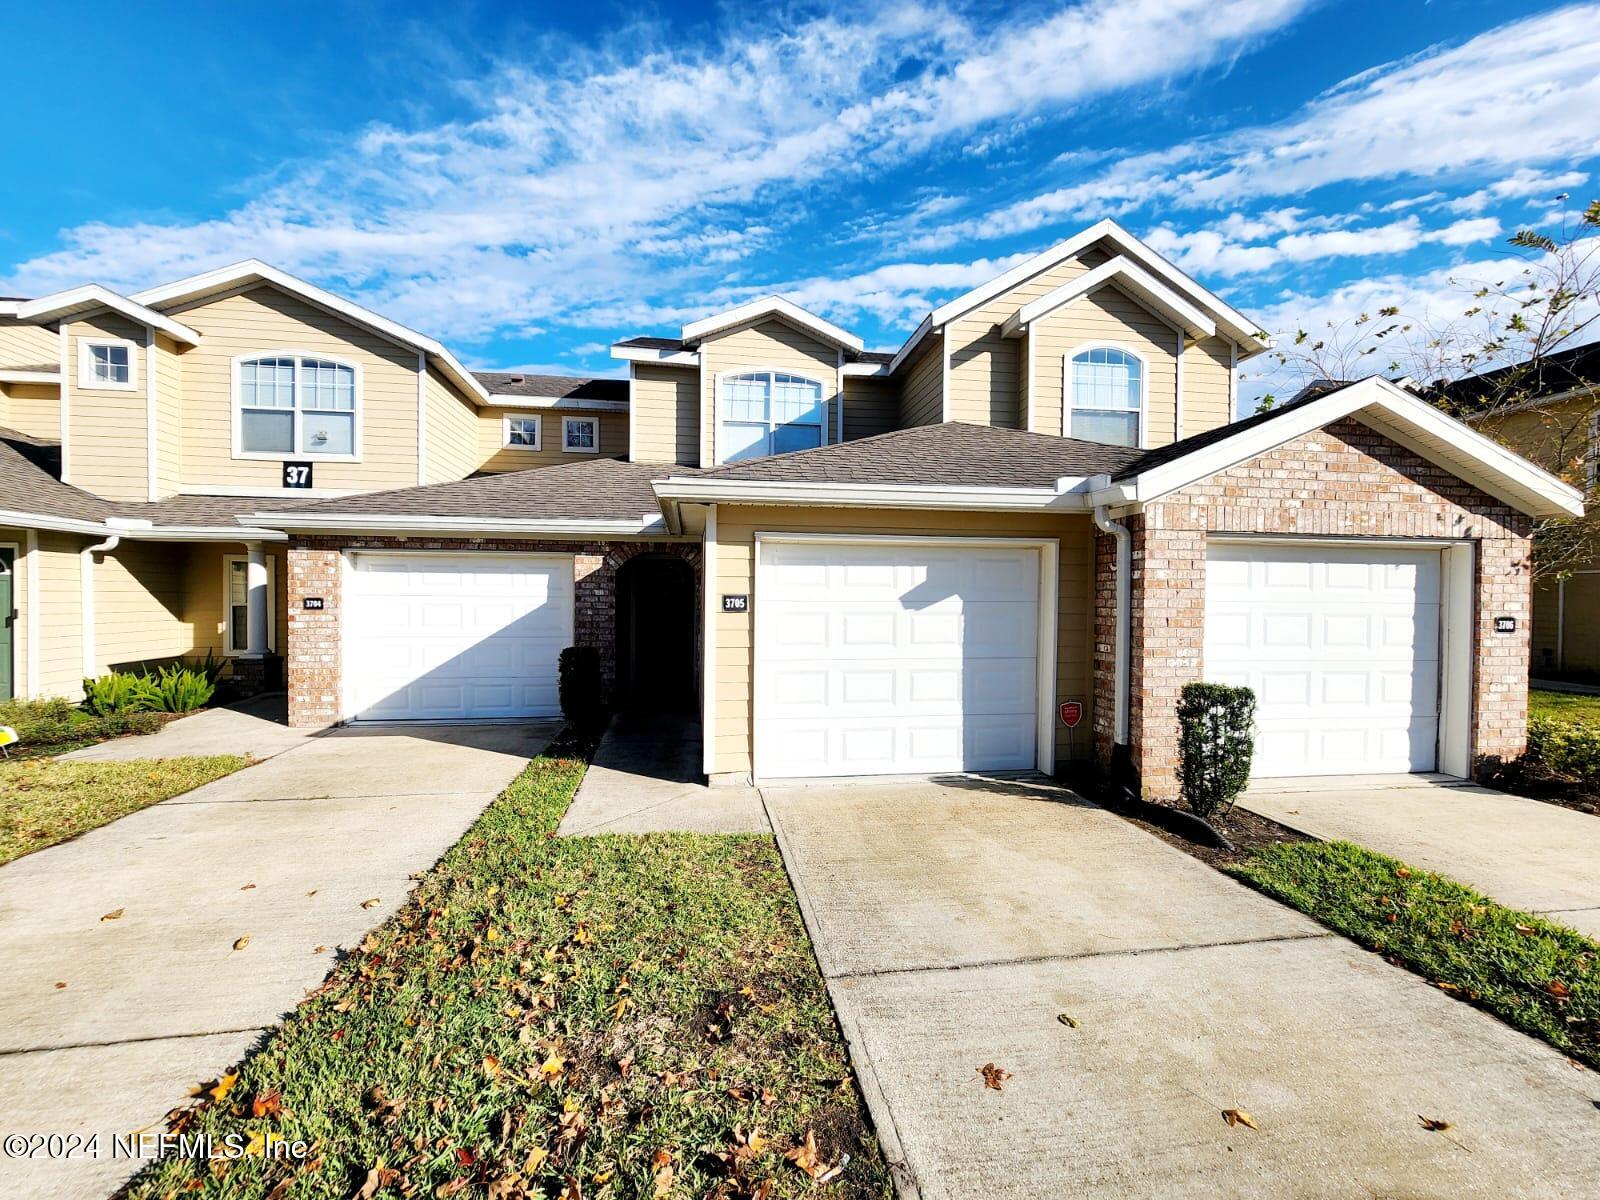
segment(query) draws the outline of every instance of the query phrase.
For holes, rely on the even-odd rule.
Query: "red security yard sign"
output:
[[[1079,701],[1067,701],[1060,704],[1059,708],[1060,720],[1068,729],[1075,729],[1081,722],[1083,715],[1083,704]]]

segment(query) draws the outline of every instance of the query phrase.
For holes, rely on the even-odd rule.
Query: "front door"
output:
[[[0,548],[0,699],[9,699],[15,696],[14,681],[14,657],[16,620],[15,556],[12,550]]]

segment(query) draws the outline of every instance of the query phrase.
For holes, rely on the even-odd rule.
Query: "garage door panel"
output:
[[[1255,776],[1432,770],[1435,764],[1438,727],[1440,627],[1440,557],[1435,551],[1373,546],[1222,544],[1208,550],[1204,671],[1208,679],[1252,687],[1258,700]]]
[[[763,543],[757,586],[756,772],[765,777],[927,772],[968,769],[1024,769],[1036,764],[1038,550],[1032,549],[830,543]]]
[[[557,715],[556,669],[560,650],[571,643],[573,618],[572,559],[562,555],[486,555],[390,556],[359,553],[352,558],[348,647],[352,666],[352,715],[361,720],[464,720]]]

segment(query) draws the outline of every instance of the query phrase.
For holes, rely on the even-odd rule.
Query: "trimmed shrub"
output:
[[[599,653],[594,647],[572,646],[562,650],[559,659],[559,699],[564,716],[575,725],[585,729],[592,729],[603,723],[607,715],[603,692]]]
[[[132,712],[152,711],[161,707],[159,693],[148,676],[119,672],[115,672],[96,678],[84,678],[83,685],[85,696],[83,704],[86,711],[97,716],[109,716]]]
[[[1180,728],[1180,785],[1183,801],[1191,811],[1204,820],[1231,809],[1237,796],[1248,782],[1253,755],[1256,698],[1250,688],[1211,683],[1191,683],[1182,688],[1177,714]]]
[[[1527,759],[1554,773],[1583,783],[1591,787],[1600,787],[1600,728],[1591,722],[1547,716],[1537,716],[1530,719],[1528,728]]]
[[[215,681],[202,671],[191,670],[180,666],[164,668],[153,680],[147,679],[155,692],[156,706],[163,711],[177,713],[191,712],[205,705],[215,693]]]

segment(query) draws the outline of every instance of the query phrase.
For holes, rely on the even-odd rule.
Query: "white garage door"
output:
[[[558,715],[557,671],[559,652],[573,641],[573,559],[569,556],[492,554],[362,554],[352,556],[345,630],[345,671],[351,712],[357,720],[455,720],[538,717]]]
[[[1368,545],[1218,543],[1208,550],[1203,671],[1208,680],[1252,686],[1258,698],[1258,734],[1253,775],[1263,777],[1426,771],[1436,769],[1439,722],[1441,560],[1439,552]]]
[[[1037,763],[1039,550],[1028,546],[763,542],[756,589],[756,774],[765,778],[1034,768]]]

